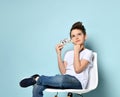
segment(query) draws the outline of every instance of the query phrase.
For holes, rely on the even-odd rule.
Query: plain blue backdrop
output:
[[[119,39],[120,33],[120,1],[118,0],[61,0],[0,0],[0,97],[32,97],[32,87],[26,88],[24,89],[19,87],[19,82],[23,77],[27,77],[32,75],[36,73],[48,75],[53,75],[59,73],[57,65],[57,61],[56,57],[55,46],[60,40],[65,38],[69,38],[69,31],[73,23],[78,21],[82,21],[86,28],[88,36],[88,40],[86,42],[86,46],[96,52],[97,52],[98,56],[99,80],[99,84],[96,90],[89,93],[85,94],[84,93],[85,97],[120,97],[119,87],[120,85],[120,76],[119,78],[120,70],[119,62],[120,58],[120,44],[119,46],[120,37]],[[63,50],[63,56],[67,49],[72,49],[72,45],[68,43]],[[55,93],[50,93],[44,92],[45,96],[43,97],[49,97],[54,96]],[[67,93],[60,93],[59,97],[65,97]],[[76,97],[78,95],[73,95]]]

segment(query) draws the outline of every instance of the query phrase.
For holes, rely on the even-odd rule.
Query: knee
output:
[[[40,94],[39,93],[39,87],[36,83],[33,87],[33,95]],[[34,97],[35,96],[33,96],[33,97]]]
[[[46,87],[42,86],[35,84],[33,87],[33,97],[39,97],[39,95],[43,95],[43,90],[44,92],[45,88]]]

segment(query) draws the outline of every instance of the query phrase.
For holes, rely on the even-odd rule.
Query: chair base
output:
[[[73,97],[73,93],[69,92],[68,91],[67,97]]]
[[[72,92],[68,92],[67,97],[73,97],[73,93]],[[53,97],[58,97],[58,91],[57,94]],[[80,94],[76,94],[79,95],[81,97],[82,97],[84,96]]]

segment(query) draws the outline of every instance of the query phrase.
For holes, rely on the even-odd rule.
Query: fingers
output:
[[[63,45],[61,44],[57,44],[56,46],[56,50],[57,49],[61,50],[63,47]]]
[[[63,45],[61,44],[57,44],[56,46],[56,50],[57,54],[61,55],[59,54],[61,54],[61,49],[62,51]]]
[[[74,45],[74,50],[75,52],[79,52],[84,49],[84,45]]]

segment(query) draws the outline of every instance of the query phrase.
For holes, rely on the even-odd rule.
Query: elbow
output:
[[[75,69],[75,73],[79,74],[80,73],[83,71],[79,69]]]
[[[67,71],[61,71],[61,73],[63,76],[66,72]]]
[[[76,70],[75,73],[78,74],[81,72]]]

